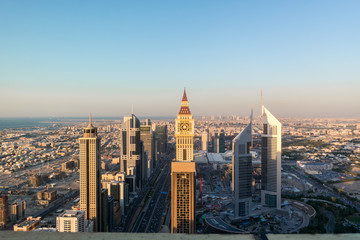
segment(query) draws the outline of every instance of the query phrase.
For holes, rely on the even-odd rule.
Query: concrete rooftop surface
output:
[[[93,240],[97,239],[104,240],[150,240],[152,239],[161,240],[169,239],[180,240],[190,239],[199,240],[262,240],[326,240],[349,239],[360,240],[360,234],[320,234],[316,235],[306,234],[269,234],[263,237],[244,234],[239,235],[223,234],[193,235],[179,234],[169,235],[171,234],[153,233],[111,233],[62,233],[40,232],[22,232],[0,231],[0,239],[3,240],[23,239],[30,240],[34,239],[39,240]]]

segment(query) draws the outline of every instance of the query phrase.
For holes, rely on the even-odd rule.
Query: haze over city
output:
[[[359,1],[273,1],[269,2],[237,1],[155,1],[128,2],[66,1],[59,3],[49,1],[0,1],[0,8],[0,87],[0,117],[74,117],[87,116],[90,111],[96,116],[121,116],[130,113],[132,104],[137,116],[175,116],[181,88],[188,87],[193,110],[197,116],[226,115],[247,115],[252,104],[257,115],[260,110],[260,89],[263,88],[267,106],[279,117],[313,117],[360,118],[360,113],[354,109],[360,102],[358,91],[360,84],[359,77],[360,35]]]

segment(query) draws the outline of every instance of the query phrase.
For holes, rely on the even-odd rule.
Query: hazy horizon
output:
[[[255,115],[260,113],[260,88],[264,93],[264,105],[277,117],[312,118],[360,118],[360,99],[358,91],[360,87],[360,33],[357,28],[360,24],[360,1],[274,1],[270,2],[236,1],[183,1],[179,2],[159,1],[123,2],[117,1],[103,2],[93,1],[79,2],[65,1],[61,2],[41,1],[0,1],[0,27],[2,31],[0,38],[0,117],[72,117],[87,116],[90,111],[95,116],[118,116],[122,113],[130,114],[132,104],[135,114],[141,116],[177,116],[184,87],[186,87],[191,111],[196,116],[228,115],[247,116],[253,106]]]

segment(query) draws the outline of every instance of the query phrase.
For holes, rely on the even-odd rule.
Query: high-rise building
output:
[[[154,147],[155,149],[154,142],[154,136],[150,119],[146,119],[144,123],[140,126],[140,130],[141,134],[140,137],[144,144],[144,151],[146,151],[148,152],[148,156],[147,173],[146,175],[148,179],[154,167],[155,155]]]
[[[204,133],[203,131],[202,138],[202,150],[207,152],[208,150],[209,136],[209,132],[207,129]]]
[[[160,153],[166,153],[167,151],[167,144],[168,136],[167,129],[167,125],[157,125],[156,128],[155,133],[159,140],[159,149],[158,149]]]
[[[15,222],[20,219],[23,219],[25,216],[26,203],[25,200],[15,200],[10,206],[10,220],[13,222]]]
[[[102,189],[101,192],[101,202],[100,217],[101,219],[100,232],[112,232],[113,228],[114,210],[114,201],[112,197],[110,196],[108,196],[108,189]]]
[[[262,107],[262,119],[263,127],[262,142],[261,165],[261,201],[262,205],[266,206],[281,209],[281,124],[261,103]]]
[[[94,231],[100,231],[100,211],[101,203],[100,196],[101,186],[100,163],[100,138],[97,134],[97,128],[92,126],[91,119],[91,114],[89,124],[84,130],[84,136],[78,140],[80,140],[80,155],[79,159],[80,163],[80,210],[85,211],[85,220],[92,220],[94,223]]]
[[[225,151],[225,133],[223,129],[219,132],[221,133],[215,133],[213,137],[212,138],[212,152],[217,153],[224,153]]]
[[[56,218],[56,230],[59,232],[85,232],[85,212],[83,211],[70,210],[66,210]]]
[[[4,196],[0,196],[0,228],[4,227],[8,221],[9,219],[9,213],[8,208],[9,210],[8,201],[8,196],[6,195],[2,195]]]
[[[195,233],[195,164],[193,154],[194,121],[188,105],[188,101],[185,90],[184,91],[180,110],[175,121],[176,152],[176,158],[171,165],[171,233],[187,233],[191,234]]]
[[[120,152],[120,171],[126,172],[126,176],[129,187],[131,192],[136,192],[136,188],[141,188],[142,170],[142,155],[141,150],[140,127],[140,122],[138,118],[133,114],[129,117],[125,116],[123,123],[121,127]]]
[[[244,217],[249,215],[251,207],[252,195],[252,156],[250,152],[252,141],[252,113],[250,122],[234,139],[232,144],[233,156],[232,163],[233,167],[232,172],[232,187],[233,193],[234,215],[236,217]]]

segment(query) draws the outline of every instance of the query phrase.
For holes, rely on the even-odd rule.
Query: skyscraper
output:
[[[85,219],[94,221],[94,231],[100,231],[100,209],[101,205],[100,200],[101,183],[100,166],[100,138],[97,134],[97,128],[92,126],[91,119],[91,114],[89,124],[84,130],[84,134],[82,138],[80,138],[80,159],[79,157],[80,165],[80,210],[85,211]]]
[[[252,156],[250,153],[250,149],[252,141],[252,113],[251,115],[251,119],[249,124],[234,138],[233,143],[233,156],[232,163],[233,167],[232,172],[232,185],[233,193],[234,215],[236,217],[241,217],[248,216],[250,212],[251,207],[252,193]]]
[[[167,151],[167,140],[168,136],[167,129],[167,125],[158,126],[157,124],[155,131],[155,133],[159,140],[159,145],[158,149],[160,153],[166,153]]]
[[[203,131],[202,138],[202,150],[207,152],[208,150],[209,136],[209,132],[207,129],[204,133]]]
[[[212,138],[212,152],[217,153],[224,153],[225,151],[225,133],[223,129],[219,132],[221,133],[215,133],[213,137]]]
[[[176,158],[171,165],[171,233],[187,233],[191,234],[195,233],[195,163],[193,157],[193,155],[194,120],[190,111],[185,90],[184,91],[180,110],[175,121],[176,152]]]
[[[266,206],[281,209],[281,124],[263,105],[263,101],[261,101],[262,111],[263,132],[262,137],[261,169],[261,203]]]
[[[121,127],[120,152],[120,171],[126,172],[126,180],[129,185],[129,192],[136,192],[136,188],[140,188],[141,184],[142,174],[142,166],[140,136],[140,122],[138,118],[133,114],[130,116],[125,116],[123,123]]]
[[[154,161],[155,159],[154,154],[155,156],[154,147],[154,138],[150,119],[146,119],[144,125],[143,123],[140,127],[141,136],[140,137],[144,144],[144,151],[147,151],[148,153],[148,164],[144,165],[146,166],[147,173],[146,171],[146,178],[149,178],[152,171],[154,167]]]
[[[9,219],[9,214],[8,207],[9,209],[8,202],[8,196],[6,195],[2,195],[4,196],[0,196],[0,228],[4,227],[8,221]]]

